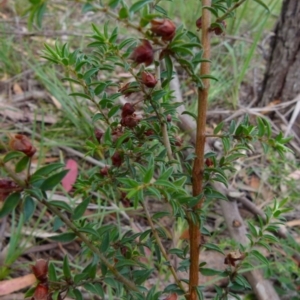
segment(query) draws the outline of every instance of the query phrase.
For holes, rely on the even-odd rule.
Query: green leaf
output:
[[[43,17],[46,11],[47,4],[48,3],[44,2],[37,8],[36,13],[36,23],[39,28],[43,27],[42,26],[42,23]]]
[[[200,273],[205,276],[213,276],[221,274],[222,272],[218,270],[207,268],[202,268],[201,266],[200,271]]]
[[[204,246],[206,249],[218,252],[224,255],[225,255],[223,251],[215,244],[207,243],[205,243]]]
[[[75,221],[76,220],[82,217],[87,208],[89,203],[91,199],[91,196],[88,197],[81,202],[75,209],[72,217]]]
[[[85,80],[86,80],[90,79],[93,75],[99,71],[99,68],[93,68],[89,70],[84,73],[83,78]],[[90,99],[89,96],[88,99]]]
[[[91,99],[90,96],[87,95],[83,93],[74,92],[76,93],[70,93],[69,96],[72,96],[76,97],[76,96],[84,98],[90,100]]]
[[[1,210],[0,211],[0,218],[2,218],[7,215],[17,206],[21,199],[21,193],[17,192],[10,194],[5,200]]]
[[[78,300],[83,300],[83,297],[81,291],[77,289],[74,289],[73,292],[75,296],[75,299]]]
[[[120,1],[121,0],[110,0],[108,4],[110,8],[114,9],[115,8],[119,5]]]
[[[101,253],[105,253],[108,250],[110,242],[110,237],[108,232],[107,231],[104,235],[99,251],[100,249]]]
[[[70,170],[64,170],[51,176],[44,181],[40,188],[43,190],[51,190],[61,182],[62,180]]]
[[[153,166],[154,167],[153,165],[152,167],[150,167],[147,171],[144,176],[143,182],[147,184],[148,182],[149,184],[153,176],[154,170]]]
[[[16,173],[20,173],[21,172],[27,168],[31,159],[30,157],[26,156],[25,156],[19,160],[15,166],[15,171]]]
[[[127,39],[126,39],[120,43],[118,47],[119,47],[119,50],[123,49],[124,47],[135,42],[137,40],[133,38],[129,38]]]
[[[261,0],[254,0],[255,2],[262,6],[269,12],[270,12],[270,11],[267,5]]]
[[[22,152],[18,151],[12,151],[10,152],[6,155],[5,156],[3,159],[4,164],[5,163],[15,158],[17,158],[25,156],[26,155]]]
[[[267,258],[257,250],[255,250],[255,249],[251,251],[250,254],[251,255],[252,255],[258,260],[264,264],[267,265],[269,265],[269,262]]]
[[[131,6],[129,10],[132,13],[134,13],[140,10],[142,9],[140,8],[142,8],[149,3],[153,2],[151,1],[153,0],[140,0],[142,1],[138,1]]]
[[[124,19],[128,18],[129,14],[128,8],[126,7],[122,7],[119,11],[119,17],[120,19]],[[121,49],[120,46],[119,44],[119,49]]]
[[[57,276],[55,267],[53,263],[51,262],[50,262],[48,268],[48,272],[50,282],[51,281],[55,281],[53,282],[57,281]]]
[[[69,265],[68,256],[66,255],[64,256],[63,267],[63,272],[64,276],[67,281],[71,278],[72,278],[71,273],[70,267]]]
[[[34,212],[36,207],[35,202],[30,196],[28,196],[25,198],[24,205],[24,222],[27,222],[32,216]]]
[[[172,78],[173,72],[173,65],[172,60],[169,55],[165,55],[164,59],[165,61],[167,73],[167,79],[169,82]]]
[[[156,5],[154,7],[155,10],[164,15],[167,16],[167,14],[168,14],[166,10],[160,6]]]
[[[108,113],[108,117],[110,118],[116,114],[120,109],[121,105],[115,105],[117,106],[113,106]]]
[[[54,164],[45,165],[47,166],[42,167],[35,172],[32,176],[32,177],[35,176],[39,176],[48,175],[54,171],[60,168],[64,167],[65,166],[61,163],[52,163]]]
[[[160,186],[161,186],[173,189],[175,192],[177,189],[177,187],[172,183],[169,181],[160,179],[156,181],[155,184],[155,185]]]
[[[188,115],[192,117],[196,122],[197,120],[197,115],[193,113],[188,111],[184,111],[183,113],[182,111],[182,115]]]
[[[224,125],[224,122],[219,123],[217,126],[216,126],[214,130],[214,134],[218,134],[222,129]]]
[[[105,297],[104,291],[102,286],[101,284],[97,282],[97,283],[94,284],[94,288],[95,287],[97,291],[97,295],[101,297],[101,299],[104,299]]]
[[[57,200],[51,200],[53,201],[49,201],[48,203],[53,206],[60,208],[68,212],[72,213],[72,209],[66,202]]]
[[[205,75],[201,75],[200,78],[203,79],[212,79],[216,81],[217,81],[219,80],[215,77],[211,75],[207,74]]]
[[[68,233],[64,233],[57,235],[51,236],[50,239],[55,241],[62,242],[69,242],[73,241],[76,237],[76,234],[72,232],[66,232]]]

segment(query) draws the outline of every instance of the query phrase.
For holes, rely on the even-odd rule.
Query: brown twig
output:
[[[151,228],[152,233],[162,254],[166,261],[169,262],[169,259],[166,251],[162,243],[154,224],[152,220],[151,216],[145,203],[141,201],[141,205],[142,205],[146,215],[146,217]],[[186,292],[182,283],[178,277],[176,271],[172,265],[171,264],[167,264],[168,267],[171,272],[176,283],[181,289],[182,291]]]
[[[199,196],[202,191],[204,167],[205,137],[206,119],[209,87],[210,83],[206,77],[203,81],[203,87],[198,88],[198,110],[197,123],[196,140],[195,153],[196,157],[194,163],[192,175],[193,189],[193,196]],[[188,218],[189,228],[190,250],[190,262],[189,285],[189,300],[197,300],[197,294],[196,287],[198,286],[199,278],[199,266],[200,246],[201,234],[199,229],[200,227],[199,221],[195,221],[190,217]],[[203,59],[209,61],[210,57],[210,35],[209,30],[211,22],[211,12],[207,9],[202,8],[202,35]],[[210,71],[210,62],[202,62],[199,76],[208,75]],[[198,203],[193,207],[193,213],[197,214],[202,205],[202,199],[200,199]],[[202,0],[202,6],[211,7],[211,0]]]

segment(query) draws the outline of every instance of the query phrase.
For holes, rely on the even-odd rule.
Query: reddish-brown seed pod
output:
[[[43,259],[38,259],[35,265],[31,267],[34,274],[37,279],[41,282],[45,282],[47,281],[48,271],[48,261],[47,261]]]
[[[167,41],[171,41],[175,35],[176,31],[176,27],[174,23],[170,20],[166,19],[155,19],[151,21],[151,24],[152,26],[150,30],[158,36],[162,37],[162,40]]]
[[[140,118],[139,118],[134,114],[132,115],[130,115],[125,117],[121,119],[121,125],[125,127],[132,128],[136,127],[138,124],[140,120]]]
[[[111,158],[113,167],[114,166],[119,167],[122,165],[123,159],[122,155],[121,155],[117,150]]]
[[[213,27],[211,30],[212,32],[213,30],[216,35],[220,35],[223,34],[224,31],[223,28],[225,29],[226,27],[226,22],[223,20],[221,23],[223,24],[218,23],[220,24],[220,27],[218,26]]]
[[[196,23],[196,27],[199,29],[203,28],[202,27],[202,17],[201,17],[197,19]]]
[[[211,167],[214,166],[213,160],[210,158],[206,158],[205,163],[207,167]]]
[[[102,137],[104,133],[103,134],[103,130],[102,132],[101,130],[96,128],[94,131],[95,136],[98,142],[100,143]]]
[[[49,291],[48,284],[39,283],[36,288],[34,294],[32,298],[32,300],[48,300]]]
[[[166,118],[167,120],[167,122],[171,122],[172,121],[172,117],[171,114],[168,114]]]
[[[181,138],[178,136],[176,136],[175,139],[175,146],[181,147],[183,142]]]
[[[10,139],[9,144],[10,148],[15,151],[19,151],[24,153],[26,156],[31,157],[33,156],[36,151],[36,148],[35,148],[27,137],[27,136],[19,134],[17,134],[12,138]]]
[[[10,193],[17,191],[21,191],[22,189],[22,188],[18,186],[15,182],[10,179],[4,178],[6,179],[0,179],[0,210],[2,206],[2,202],[4,202],[7,197],[8,197]]]
[[[134,106],[130,103],[125,103],[122,108],[122,115],[121,113],[122,118],[124,118],[128,116],[133,115],[133,114],[135,111]]]
[[[150,88],[154,88],[158,81],[157,80],[153,74],[149,73],[144,71],[143,73],[142,71],[141,77],[141,81],[146,87]]]
[[[145,63],[146,67],[147,66],[151,65],[154,59],[154,52],[151,43],[147,40],[143,40],[141,44],[137,47],[134,50],[130,57],[134,62],[138,64]]]
[[[151,129],[146,130],[144,133],[147,137],[148,136],[154,135],[154,131]]]
[[[103,176],[107,176],[108,174],[109,169],[108,166],[103,167],[100,171],[100,174]]]

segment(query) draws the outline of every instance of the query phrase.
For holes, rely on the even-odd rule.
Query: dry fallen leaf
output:
[[[10,294],[14,292],[30,286],[34,284],[36,281],[36,277],[33,275],[35,274],[29,274],[24,276],[8,280],[0,281],[0,296]]]
[[[66,164],[66,165],[65,169],[69,169],[70,170],[63,179],[62,181],[62,185],[67,192],[69,192],[72,188],[73,185],[76,181],[78,174],[78,166],[76,161],[71,159],[69,159]]]

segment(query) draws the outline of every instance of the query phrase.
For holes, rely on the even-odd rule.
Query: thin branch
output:
[[[145,203],[141,202],[141,206],[142,205],[146,215],[146,217],[151,228],[151,230],[159,248],[163,256],[168,263],[169,261],[169,259],[165,249],[162,243],[157,231],[153,222],[151,216]],[[182,291],[186,292],[182,283],[178,277],[176,271],[173,266],[169,263],[167,265],[173,276],[177,285],[181,288]]]

